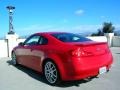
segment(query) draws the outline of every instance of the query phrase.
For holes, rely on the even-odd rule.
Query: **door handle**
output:
[[[33,49],[31,49],[31,52],[35,50]]]

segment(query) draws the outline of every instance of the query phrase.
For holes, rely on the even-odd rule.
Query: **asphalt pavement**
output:
[[[120,47],[112,47],[111,50],[114,58],[114,62],[112,66],[110,71],[107,73],[100,75],[96,78],[94,78],[82,80],[77,81],[63,82],[59,85],[55,86],[48,85],[45,80],[43,76],[37,72],[34,71],[25,67],[21,66],[20,65],[16,67],[12,65],[11,60],[10,58],[0,58],[0,90],[62,90],[60,89],[65,90],[120,90]]]

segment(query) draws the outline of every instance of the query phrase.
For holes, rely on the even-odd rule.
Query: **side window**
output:
[[[34,36],[30,37],[27,41],[26,39],[25,45],[37,45],[40,38],[40,36]]]
[[[48,43],[48,39],[42,36],[41,37],[39,43],[41,45],[47,45]]]

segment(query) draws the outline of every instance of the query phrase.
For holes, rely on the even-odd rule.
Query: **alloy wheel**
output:
[[[58,71],[55,64],[53,62],[49,61],[48,60],[45,64],[44,68],[44,72],[46,80],[51,84],[53,85],[54,84],[58,82],[58,77],[59,79],[58,75]]]
[[[12,54],[12,61],[13,65],[17,65],[16,56],[14,52]]]

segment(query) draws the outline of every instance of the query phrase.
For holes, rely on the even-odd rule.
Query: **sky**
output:
[[[21,36],[27,35],[38,32],[57,31],[72,32],[77,33],[90,32],[94,32],[98,30],[99,28],[103,28],[102,27],[103,22],[112,22],[113,26],[115,26],[115,28],[120,30],[120,0],[0,0],[0,37],[3,37],[8,33],[9,29],[9,21],[7,8],[5,7],[10,5],[15,6],[15,9],[13,15],[13,24],[15,33]]]

